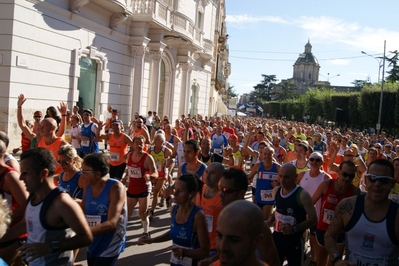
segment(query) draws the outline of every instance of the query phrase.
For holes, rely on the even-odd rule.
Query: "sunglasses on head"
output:
[[[353,179],[355,176],[355,174],[350,174],[346,172],[341,172],[342,176],[346,178],[349,177],[351,179]]]
[[[371,174],[366,174],[365,176],[370,182],[374,183],[378,180],[380,183],[381,184],[387,184],[391,182],[392,182],[393,178],[388,176],[379,176]]]
[[[225,194],[230,194],[238,191],[237,189],[233,189],[225,187],[219,187],[219,191],[224,193]]]
[[[314,162],[314,161],[318,163],[322,161],[320,158],[310,158],[309,161]]]

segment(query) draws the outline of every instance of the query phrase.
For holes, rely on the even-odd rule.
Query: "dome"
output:
[[[309,39],[305,46],[305,50],[303,54],[300,54],[298,58],[295,63],[296,64],[319,64],[319,63],[316,57],[312,54],[311,50],[312,48],[312,44],[311,46],[310,41]]]

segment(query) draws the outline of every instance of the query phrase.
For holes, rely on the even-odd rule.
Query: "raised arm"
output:
[[[56,134],[58,138],[59,137],[62,137],[64,134],[66,126],[67,106],[64,102],[60,102],[60,107],[58,107],[58,109],[61,114],[61,120],[59,128]]]
[[[31,140],[36,137],[36,133],[35,135],[30,128],[25,124],[22,109],[22,107],[26,100],[26,99],[23,94],[21,94],[18,96],[17,105],[17,116],[18,124],[24,135]]]

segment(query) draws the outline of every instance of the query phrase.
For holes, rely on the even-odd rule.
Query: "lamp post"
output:
[[[363,51],[361,51],[361,53],[366,55],[370,57],[375,59],[378,63],[379,68],[378,69],[378,84],[380,81],[380,75],[382,64],[383,59],[378,59],[378,58],[371,55]]]
[[[321,76],[327,79],[327,83],[328,82],[332,79],[336,77],[340,76],[340,74],[335,75],[331,77],[330,78],[330,73],[327,73],[327,77],[321,74],[318,74]]]
[[[380,60],[377,58],[371,55],[370,55],[363,51],[361,51],[362,53],[367,55],[377,60],[379,65],[378,74],[378,78],[379,80],[381,66],[382,68],[382,73],[381,88],[380,101],[379,108],[378,121],[376,125],[377,135],[377,137],[380,133],[381,127],[381,119],[382,111],[383,97],[384,85],[385,81],[384,79],[385,65],[386,45],[386,40],[384,40],[384,51],[383,58]],[[381,62],[382,60],[382,64]]]

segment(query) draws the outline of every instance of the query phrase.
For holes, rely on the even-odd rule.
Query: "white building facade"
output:
[[[14,143],[18,143],[19,133],[16,118],[16,107],[17,96],[22,92],[28,100],[24,106],[24,116],[31,119],[34,110],[40,110],[44,113],[47,107],[59,105],[60,100],[66,102],[70,110],[74,104],[84,108],[92,109],[97,117],[103,118],[109,105],[118,110],[123,121],[127,123],[135,112],[145,115],[149,110],[158,112],[160,116],[167,115],[172,119],[176,119],[182,114],[199,114],[212,117],[218,110],[220,94],[226,88],[230,67],[226,46],[225,11],[225,0],[0,0],[0,77],[1,91],[0,98],[2,113],[0,120],[1,130],[6,131]]]

